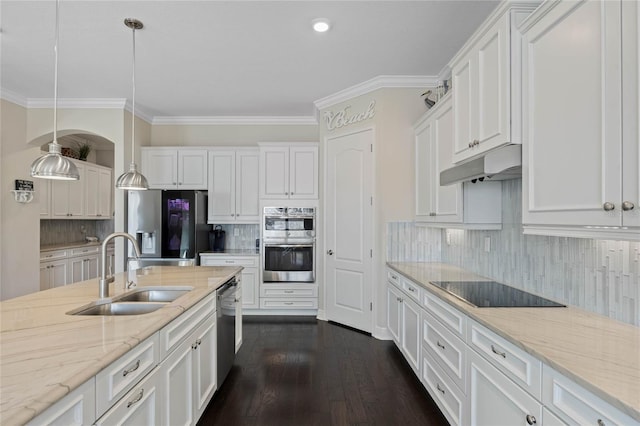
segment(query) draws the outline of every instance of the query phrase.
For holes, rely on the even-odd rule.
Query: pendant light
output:
[[[38,178],[60,180],[78,180],[80,176],[76,165],[69,159],[61,155],[61,147],[57,141],[57,100],[58,78],[58,51],[59,29],[59,0],[56,0],[55,45],[54,46],[54,95],[53,118],[53,140],[49,145],[49,152],[35,160],[31,166],[31,176]]]
[[[133,88],[132,103],[132,122],[131,126],[132,130],[131,144],[132,148],[131,162],[129,171],[123,174],[117,179],[116,186],[117,189],[130,190],[148,190],[148,183],[146,178],[141,173],[137,171],[137,167],[135,161],[135,31],[143,28],[143,23],[137,19],[129,18],[124,20],[124,24],[132,30],[133,36],[133,61],[132,84]]]

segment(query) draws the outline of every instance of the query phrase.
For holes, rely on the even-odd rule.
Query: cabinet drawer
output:
[[[63,259],[67,257],[67,250],[55,250],[53,251],[46,251],[40,252],[40,261],[47,261],[59,259]]]
[[[216,293],[214,292],[198,303],[189,309],[183,314],[159,331],[160,341],[160,358],[162,359],[176,347],[186,336],[190,334],[199,323],[208,316],[215,312],[216,308]]]
[[[299,298],[295,299],[277,298],[260,298],[260,307],[263,309],[317,309],[318,305],[317,298]]]
[[[118,401],[150,371],[159,363],[158,346],[158,334],[156,333],[111,364],[105,369],[96,375],[96,417],[99,417]]]
[[[428,291],[424,290],[422,297],[422,304],[426,309],[430,313],[450,330],[458,337],[464,341],[466,341],[465,335],[466,331],[466,316],[458,311],[447,303],[443,301],[437,296]]]
[[[468,344],[490,362],[514,381],[537,399],[540,400],[541,396],[541,370],[542,366],[541,362],[513,344],[472,320],[469,320],[469,327]]]
[[[431,315],[424,311],[422,312],[423,332],[422,343],[423,347],[451,378],[463,393],[465,393],[466,371],[466,354],[467,348],[466,344],[440,323]]]
[[[387,277],[388,281],[394,284],[399,288],[401,288],[401,275],[398,273],[390,269],[387,269]]]
[[[71,249],[70,257],[71,256],[83,256],[89,254],[99,254],[100,250],[100,246],[93,246],[89,247],[83,247]]]
[[[201,257],[201,266],[237,266],[254,267],[258,267],[258,256],[239,257],[231,256],[210,255],[202,254]]]
[[[465,414],[465,398],[461,391],[455,386],[447,374],[442,370],[439,367],[427,353],[423,353],[422,360],[422,382],[445,416],[451,425],[460,425],[467,424],[464,418]]]
[[[92,424],[95,419],[95,378],[93,377],[71,392],[28,423],[27,426],[51,425],[57,425]]]
[[[401,283],[402,281],[402,290],[413,299],[418,303],[421,303],[421,294],[422,290],[421,287],[411,281],[406,279],[407,278],[402,278]]]
[[[558,417],[569,425],[636,425],[640,423],[630,417],[545,364],[543,367],[542,402]]]
[[[318,296],[318,289],[316,285],[306,285],[290,286],[263,284],[260,289],[260,293],[261,297],[274,297],[278,298],[293,297],[297,298],[302,297],[309,298]]]

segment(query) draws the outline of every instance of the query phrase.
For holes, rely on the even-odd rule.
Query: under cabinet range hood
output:
[[[521,177],[521,145],[517,144],[512,144],[488,152],[483,156],[445,170],[440,173],[440,185],[444,186],[467,181],[482,181],[486,179],[491,180],[502,180],[513,179]]]

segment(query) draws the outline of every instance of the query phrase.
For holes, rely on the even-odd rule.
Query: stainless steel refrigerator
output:
[[[153,264],[152,260],[170,259],[191,260],[193,264],[199,264],[199,253],[208,250],[208,234],[211,228],[207,223],[207,195],[205,191],[167,190],[149,190],[145,191],[128,191],[128,232],[136,237],[140,246],[142,257],[148,260],[147,264]],[[129,255],[133,255],[131,247]]]

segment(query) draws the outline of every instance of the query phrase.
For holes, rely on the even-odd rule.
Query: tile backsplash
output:
[[[486,277],[571,305],[635,325],[640,325],[640,243],[634,242],[523,235],[521,221],[521,179],[503,181],[503,229],[499,231],[470,231],[428,228],[412,223],[387,223],[387,259],[393,261],[439,261],[456,265]],[[487,238],[490,246],[489,252],[484,250]]]
[[[101,241],[108,235],[114,231],[114,220],[40,220],[40,245],[43,246],[57,244],[63,244],[74,243],[84,241],[86,236],[96,236]]]
[[[256,239],[260,238],[260,225],[256,224],[240,224],[236,225],[230,224],[220,226],[225,232],[225,250],[248,249],[255,248]]]

